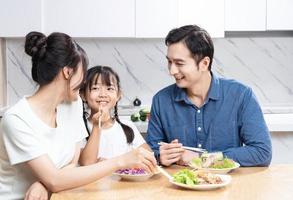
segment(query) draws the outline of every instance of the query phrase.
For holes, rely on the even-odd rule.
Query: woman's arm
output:
[[[145,169],[150,172],[153,172],[156,165],[156,161],[152,153],[142,148],[138,148],[126,154],[88,166],[79,167],[73,168],[69,168],[57,169],[47,155],[44,155],[32,160],[27,162],[28,167],[33,171],[36,176],[45,186],[49,190],[53,192],[58,192],[66,189],[70,189],[76,187],[92,182],[105,176],[117,170],[122,168],[133,167],[140,167]]]
[[[33,183],[27,191],[24,200],[39,199],[47,200],[50,195],[50,191],[48,191],[48,190],[41,182],[37,181]],[[63,169],[68,168],[72,168],[76,167],[78,163],[78,159],[80,154],[80,143],[77,143],[76,148],[75,154],[72,160],[69,164],[64,167],[63,168]]]

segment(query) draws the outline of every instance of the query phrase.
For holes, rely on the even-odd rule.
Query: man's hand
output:
[[[181,156],[180,160],[176,162],[176,164],[185,166],[188,165],[189,162],[194,158],[199,157],[199,153],[193,152],[194,151],[185,150],[183,154]]]
[[[185,150],[181,148],[182,146],[182,144],[177,142],[179,141],[176,139],[169,143],[164,143],[160,145],[160,163],[165,166],[170,166],[171,164],[176,162],[180,160],[181,156]]]
[[[36,182],[32,184],[26,193],[25,198],[24,200],[48,200],[49,193],[45,187],[39,182]]]

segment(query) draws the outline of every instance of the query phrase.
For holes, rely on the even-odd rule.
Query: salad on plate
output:
[[[221,174],[225,174],[231,171],[240,167],[239,163],[236,162],[231,159],[227,158],[225,158],[221,155],[216,153],[205,153],[207,154],[202,154],[202,156],[201,157],[193,158],[189,164],[189,166],[193,168],[194,169],[205,169],[213,173]]]
[[[180,187],[197,190],[207,190],[219,188],[225,186],[229,184],[232,178],[228,175],[218,175],[214,174],[204,171],[198,171],[187,169],[182,169],[173,175],[171,180],[170,181],[171,183]]]

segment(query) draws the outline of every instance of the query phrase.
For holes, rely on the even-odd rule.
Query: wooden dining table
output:
[[[156,175],[146,181],[138,182],[125,181],[116,175],[110,175],[90,184],[74,189],[51,194],[51,200],[91,200],[128,199],[156,199],[160,200],[177,199],[182,200],[186,199],[213,200],[213,199],[220,200],[280,200],[293,200],[293,165],[272,165],[268,167],[241,167],[228,174],[232,176],[232,180],[230,184],[224,187],[213,190],[203,191],[199,191],[180,188],[177,186],[171,184],[166,177],[161,174]],[[164,169],[166,169],[171,175],[183,167],[174,165]]]

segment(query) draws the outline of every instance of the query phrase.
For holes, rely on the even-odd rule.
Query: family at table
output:
[[[55,32],[47,36],[39,32],[31,32],[25,36],[25,51],[32,59],[32,78],[39,86],[34,94],[25,96],[7,110],[2,119],[0,133],[0,197],[7,200],[18,199],[48,199],[51,192],[56,192],[81,186],[95,181],[120,169],[131,168],[142,168],[152,174],[159,164],[166,167],[173,164],[186,165],[194,158],[201,157],[200,153],[184,149],[183,146],[208,150],[206,156],[210,159],[217,157],[227,157],[237,162],[242,166],[268,166],[272,158],[272,148],[270,136],[259,104],[251,88],[235,80],[218,77],[212,71],[214,48],[212,40],[207,31],[196,25],[186,25],[170,31],[165,40],[169,73],[175,79],[175,83],[160,90],[153,97],[146,141],[132,122],[127,120],[120,120],[117,105],[122,95],[119,75],[109,66],[95,66],[88,69],[88,59],[85,51],[67,34]]]

